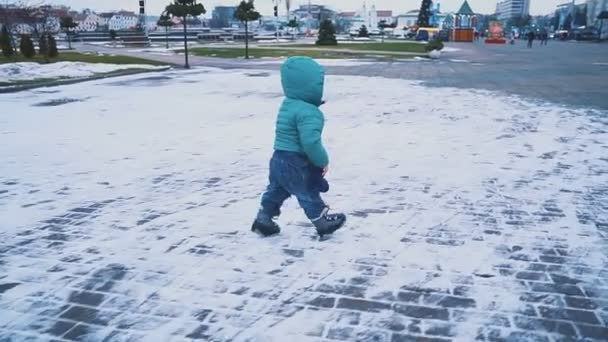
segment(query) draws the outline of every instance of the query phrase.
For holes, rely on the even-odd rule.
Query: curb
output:
[[[145,69],[140,69],[128,71],[117,71],[89,77],[61,80],[47,81],[18,86],[10,86],[0,87],[0,94],[13,93],[45,87],[53,87],[80,83],[85,82],[98,80],[115,77],[126,76],[146,73],[159,72],[170,70],[173,66],[167,66],[167,67],[149,70]]]

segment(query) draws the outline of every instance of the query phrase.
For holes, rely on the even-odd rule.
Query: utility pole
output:
[[[279,8],[280,0],[273,0],[274,4],[274,8],[275,24],[275,30],[276,40],[278,43],[279,39]]]
[[[144,0],[139,0],[139,24],[143,32],[146,39],[147,41],[148,37],[147,23],[146,14],[146,1]]]

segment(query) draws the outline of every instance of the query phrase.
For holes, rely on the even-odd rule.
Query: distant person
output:
[[[549,35],[548,31],[546,30],[544,30],[542,34],[542,38],[543,38],[541,42],[542,45],[546,46],[548,45]]]
[[[270,162],[269,184],[261,200],[261,206],[251,230],[265,236],[280,234],[280,226],[273,220],[280,215],[283,202],[293,195],[297,198],[307,217],[315,227],[320,236],[334,233],[345,224],[346,218],[345,214],[328,214],[329,208],[319,194],[329,191],[329,183],[324,179],[328,170],[329,158],[322,141],[322,133],[325,121],[324,115],[319,108],[322,104],[325,71],[317,62],[308,57],[291,57],[281,66],[281,79],[285,98],[279,110],[275,133],[274,154]]]
[[[528,48],[532,48],[533,47],[533,43],[536,37],[535,33],[532,31],[530,31],[527,36],[528,40]]]

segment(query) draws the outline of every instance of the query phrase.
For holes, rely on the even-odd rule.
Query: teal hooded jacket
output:
[[[281,66],[281,79],[285,98],[280,108],[276,124],[274,150],[302,153],[306,155],[311,163],[318,167],[323,168],[329,165],[329,158],[322,142],[322,134],[324,126],[324,116],[319,107],[322,103],[325,71],[316,61],[308,57],[291,57]]]

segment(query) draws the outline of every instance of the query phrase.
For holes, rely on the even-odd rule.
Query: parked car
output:
[[[577,41],[585,41],[598,40],[598,33],[590,30],[585,30],[583,31],[579,31],[574,33],[574,36]]]
[[[429,32],[425,30],[418,30],[416,37],[416,41],[428,41],[429,39]]]
[[[435,38],[445,42],[448,42],[450,37],[450,31],[448,30],[441,30],[436,34]]]

